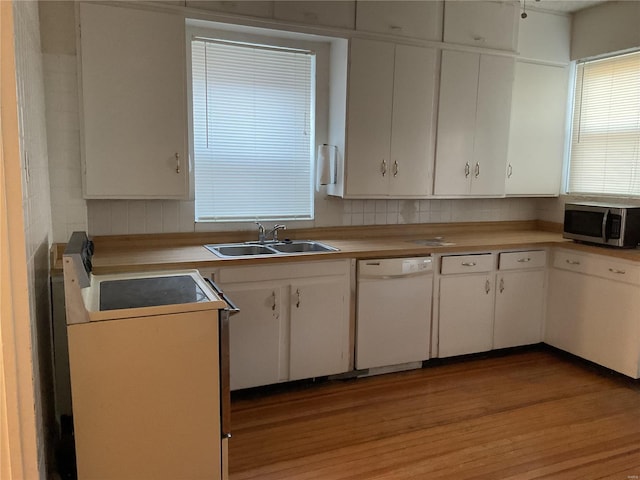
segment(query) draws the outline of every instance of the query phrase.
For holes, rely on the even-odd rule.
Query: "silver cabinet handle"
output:
[[[460,265],[470,267],[476,266],[476,262],[462,262],[462,264]]]
[[[479,177],[480,173],[480,167],[479,163],[476,163],[475,166],[475,176],[476,178]]]
[[[470,166],[468,162],[466,162],[465,165],[464,170],[465,174],[465,178],[467,178],[470,174]]]
[[[580,265],[580,261],[574,260],[566,259],[566,263],[570,265]]]
[[[277,306],[276,296],[276,292],[274,290],[272,293],[272,311],[275,311]]]
[[[505,289],[504,284],[504,278],[501,278],[499,286],[499,290],[501,294],[504,290]]]
[[[507,178],[511,178],[512,174],[512,166],[513,165],[509,164],[507,170]]]
[[[179,174],[180,174],[181,170],[180,165],[181,167],[180,160],[180,155],[179,153],[175,153],[176,163],[176,173]]]
[[[296,289],[296,298],[297,296],[296,304],[296,308],[299,308],[300,306],[300,299],[301,295],[299,289]]]
[[[527,263],[531,261],[531,258],[527,257],[525,257],[517,260],[517,262],[522,263]]]
[[[385,159],[383,159],[381,165],[381,172],[383,177],[386,175],[387,171],[387,167]]]
[[[626,271],[624,270],[622,270],[610,268],[608,269],[611,273],[620,274],[626,274]]]
[[[393,170],[393,175],[395,178],[398,174],[399,170],[398,166],[398,162],[396,161],[394,161]]]
[[[488,295],[491,289],[490,281],[488,280],[486,280],[485,287],[485,291]]]

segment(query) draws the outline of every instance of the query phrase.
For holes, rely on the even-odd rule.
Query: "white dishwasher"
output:
[[[433,278],[433,259],[429,257],[362,260],[358,262],[358,282],[355,368],[362,369],[390,366],[422,361],[429,358],[431,329],[431,313]]]

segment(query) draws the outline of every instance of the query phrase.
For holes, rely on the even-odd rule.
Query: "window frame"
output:
[[[191,42],[194,37],[215,38],[226,41],[252,43],[281,48],[310,50],[315,53],[315,100],[312,106],[315,127],[312,149],[310,186],[311,190],[311,218],[302,220],[291,220],[290,218],[273,216],[266,218],[257,217],[251,220],[195,220],[196,231],[205,231],[235,229],[244,229],[249,225],[253,226],[255,221],[286,221],[288,225],[303,228],[314,227],[317,205],[320,199],[314,188],[316,159],[315,154],[318,145],[327,142],[328,135],[329,101],[329,71],[331,38],[301,33],[191,19],[187,19],[185,31],[186,57],[186,76],[188,107],[187,112],[188,128],[190,197],[195,214],[195,174],[192,69],[192,61]]]
[[[567,201],[575,200],[582,201],[595,201],[624,202],[625,204],[640,205],[640,192],[636,195],[612,194],[601,192],[570,192],[569,187],[571,168],[571,161],[573,145],[574,123],[574,118],[576,106],[576,90],[579,72],[579,64],[590,62],[610,59],[623,56],[630,54],[640,54],[640,48],[634,48],[625,50],[572,61],[570,65],[570,83],[568,92],[567,125],[566,131],[567,136],[564,160],[562,174],[563,175],[561,196]]]

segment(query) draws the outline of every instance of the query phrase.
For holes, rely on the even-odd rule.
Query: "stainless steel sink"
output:
[[[207,245],[204,246],[218,256],[228,258],[261,255],[271,255],[279,253],[266,245],[256,244],[247,244],[239,243],[237,244],[229,244]]]
[[[305,241],[296,241],[276,243],[270,246],[272,248],[282,253],[297,253],[322,252],[338,251],[337,248],[319,242],[303,240]]]
[[[267,244],[255,243],[210,244],[204,246],[213,253],[222,258],[239,258],[249,256],[279,255],[309,253],[316,253],[338,251],[338,249],[329,245],[314,241],[308,240],[295,240],[291,241],[273,242]]]

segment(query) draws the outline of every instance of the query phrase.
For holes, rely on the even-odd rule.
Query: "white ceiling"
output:
[[[526,4],[527,8],[531,7],[537,9],[541,9],[567,13],[573,12],[605,2],[607,0],[539,0],[541,1],[533,0],[526,0]],[[524,3],[520,0],[520,4]]]

